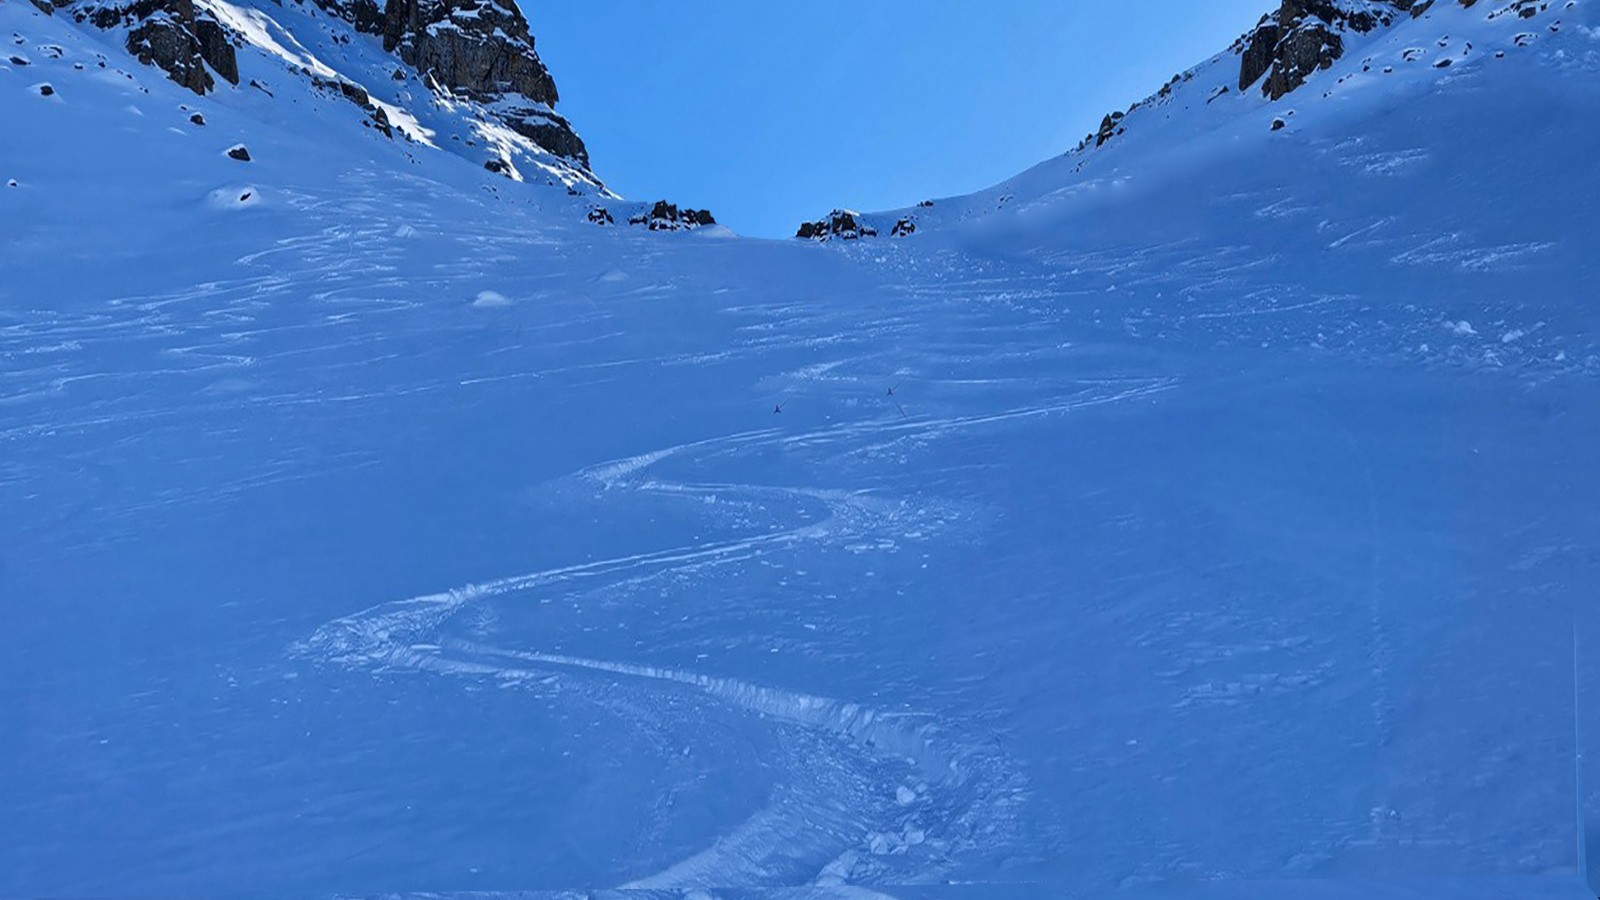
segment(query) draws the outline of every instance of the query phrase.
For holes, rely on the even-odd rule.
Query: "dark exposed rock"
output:
[[[1120,124],[1125,114],[1119,111],[1108,114],[1104,117],[1100,127],[1095,136],[1095,147],[1102,146],[1117,135],[1121,134],[1124,130]]]
[[[614,224],[614,220],[611,214],[606,208],[597,206],[590,209],[587,215],[587,220],[592,223],[598,225],[610,225]]]
[[[32,0],[33,5],[48,15],[53,15],[54,11],[54,6],[51,0]]]
[[[249,162],[252,158],[247,148],[242,144],[232,146],[225,152],[228,157],[237,161],[245,162]]]
[[[201,56],[219,76],[237,86],[240,78],[236,55],[229,31],[207,13],[195,17],[194,34],[198,42]]]
[[[397,51],[422,74],[433,76],[442,86],[470,94],[517,93],[535,102],[553,105],[558,99],[555,83],[535,52],[527,22],[512,0],[507,7],[494,0],[388,0],[384,12],[383,39],[386,50]]]
[[[851,210],[835,209],[825,219],[802,223],[796,234],[797,238],[821,241],[825,241],[836,238],[846,240],[877,236],[876,229],[859,220],[859,214]]]
[[[46,97],[54,95],[56,90],[49,84],[41,84],[37,86],[39,94]]]
[[[315,0],[320,6],[352,23],[359,30],[381,37],[385,49],[395,53],[436,89],[494,106],[493,116],[546,151],[573,162],[587,174],[589,160],[586,147],[566,119],[553,110],[559,98],[553,78],[537,54],[527,20],[514,0],[384,0],[381,9],[375,0]],[[396,80],[404,80],[406,74],[396,71]]]
[[[9,57],[9,63],[16,66],[27,66],[31,64],[30,61],[22,57],[13,55]]]
[[[196,126],[203,126],[207,123],[202,114],[196,112],[189,117],[189,121]]]
[[[918,205],[919,208],[930,208],[934,205],[934,201],[930,199],[926,199],[919,202]]]
[[[393,139],[393,128],[385,110],[381,107],[373,106],[369,109],[370,124],[373,128],[388,137]]]
[[[158,66],[175,82],[200,95],[214,88],[211,70],[235,85],[239,79],[237,59],[230,32],[208,11],[198,10],[192,0],[135,0],[131,3],[87,4],[74,14],[79,21],[88,20],[99,28],[128,27],[127,50],[145,64]]]
[[[646,226],[652,231],[675,231],[717,224],[709,210],[686,208],[681,208],[663,199],[654,203],[648,213],[637,214],[629,218],[629,224]]]
[[[1271,130],[1275,132],[1282,130],[1287,127],[1287,122],[1281,118],[1274,118],[1271,123]]]
[[[891,237],[906,237],[915,233],[917,229],[915,222],[908,217],[901,217],[891,229]]]
[[[484,167],[487,171],[498,174],[509,175],[511,171],[511,167],[503,160],[497,158],[488,160],[484,163]]]
[[[1254,30],[1234,46],[1241,57],[1239,88],[1244,90],[1261,81],[1264,95],[1276,100],[1297,89],[1316,71],[1327,68],[1343,55],[1345,48],[1344,35],[1354,32],[1359,34],[1392,24],[1397,14],[1412,11],[1419,5],[1417,0],[1281,0],[1280,9],[1263,18]]]
[[[1504,15],[1513,14],[1520,18],[1527,19],[1546,11],[1550,8],[1550,0],[1512,0],[1512,2],[1505,6],[1490,12],[1488,18],[1492,20],[1497,19]]]
[[[313,76],[312,81],[313,86],[322,90],[338,93],[358,106],[367,107],[371,105],[370,97],[367,91],[359,85],[341,78],[329,79]]]
[[[384,11],[381,3],[374,0],[318,0],[319,6],[354,25],[361,32],[377,35],[382,34],[384,19]]]
[[[367,114],[367,119],[363,120],[363,125],[373,128],[388,137],[393,138],[393,128],[385,110],[373,102],[367,90],[360,85],[341,78],[327,79],[313,75],[311,79],[313,86],[321,90],[337,94],[364,110]]]

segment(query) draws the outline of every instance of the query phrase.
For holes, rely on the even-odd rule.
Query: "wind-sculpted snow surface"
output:
[[[367,142],[222,91],[199,98],[30,6],[0,2],[0,32],[26,64],[0,63],[0,115],[31,143],[1,148],[0,242],[0,895],[213,895],[709,898],[1362,897],[1575,897],[1578,809],[1594,820],[1597,753],[1576,761],[1574,724],[1592,734],[1593,662],[1574,667],[1573,629],[1596,636],[1600,327],[1594,198],[1600,198],[1600,26],[1589,3],[1539,12],[1537,40],[1501,59],[1475,30],[1473,55],[1384,89],[1329,68],[1292,95],[1293,125],[1273,132],[1246,113],[1171,126],[1211,136],[1158,154],[1135,121],[1088,165],[1048,165],[993,193],[935,203],[911,238],[820,244],[594,227],[583,198],[506,182],[448,154],[375,156]],[[1498,6],[1439,5],[1393,34],[1461,13],[1464,34]]]

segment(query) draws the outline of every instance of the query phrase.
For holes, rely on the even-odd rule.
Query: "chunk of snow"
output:
[[[514,301],[504,295],[491,290],[486,290],[479,293],[471,305],[476,308],[502,308],[512,306]]]

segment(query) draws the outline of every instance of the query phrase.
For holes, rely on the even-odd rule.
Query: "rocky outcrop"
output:
[[[1106,115],[1103,119],[1101,124],[1094,137],[1094,143],[1096,147],[1102,146],[1125,130],[1121,124],[1125,116],[1123,112],[1117,111]]]
[[[1260,82],[1266,97],[1276,100],[1297,89],[1316,71],[1329,67],[1344,54],[1346,34],[1363,34],[1390,24],[1402,13],[1410,13],[1414,7],[1427,5],[1416,0],[1282,0],[1280,8],[1264,17],[1254,30],[1242,38],[1233,49],[1242,56],[1239,86],[1241,92]]]
[[[860,220],[860,214],[851,210],[835,209],[826,218],[802,223],[796,234],[797,238],[810,240],[825,241],[833,239],[854,240],[863,237],[877,237],[877,229]]]
[[[236,53],[228,31],[208,11],[198,10],[192,0],[138,0],[132,3],[94,3],[75,7],[74,16],[80,21],[86,20],[103,29],[125,27],[129,29],[126,40],[127,50],[145,64],[158,66],[175,82],[201,95],[213,89],[215,83],[212,72],[233,84],[239,84],[239,74]],[[67,4],[57,2],[56,7],[61,8]]]
[[[673,231],[689,229],[717,224],[710,210],[686,208],[680,209],[677,205],[663,200],[655,202],[648,212],[641,212],[629,217],[629,225],[642,225],[653,231]]]
[[[487,105],[496,118],[543,149],[588,171],[588,151],[567,120],[553,110],[559,98],[553,78],[538,56],[527,21],[514,0],[385,0],[381,8],[375,0],[316,0],[320,6],[354,25],[358,30],[381,37],[384,46],[414,68],[421,79],[431,87]]]
[[[796,233],[795,238],[823,242],[834,240],[858,240],[864,238],[875,238],[879,236],[879,229],[868,222],[857,212],[845,209],[835,209],[825,218],[801,224]],[[891,238],[905,238],[914,235],[919,230],[914,215],[905,215],[897,218],[888,231]],[[932,201],[922,201],[917,208],[932,207]]]
[[[311,80],[314,87],[331,93],[335,93],[359,107],[367,114],[367,118],[363,120],[363,124],[374,129],[388,137],[393,138],[393,129],[385,110],[373,102],[367,90],[361,86],[343,78],[327,79],[312,75]]]

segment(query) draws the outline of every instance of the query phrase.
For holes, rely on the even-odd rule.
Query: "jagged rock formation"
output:
[[[559,98],[553,78],[538,56],[527,20],[513,0],[386,0],[381,10],[375,0],[316,0],[320,6],[354,25],[358,30],[382,37],[384,46],[414,68],[421,78],[435,87],[492,107],[499,120],[551,153],[588,168],[588,151],[567,120],[553,110]]]
[[[675,231],[717,224],[710,210],[685,208],[680,209],[677,205],[660,199],[646,212],[641,212],[629,217],[628,224],[645,226],[652,231]],[[606,214],[606,224],[609,224],[609,214],[601,207],[599,211]],[[595,214],[591,210],[590,221],[596,222]]]
[[[361,108],[367,114],[367,118],[363,120],[363,124],[376,130],[388,137],[393,138],[393,128],[384,109],[373,102],[367,90],[359,85],[344,79],[325,79],[312,75],[311,80],[312,84],[319,89],[336,93]]]
[[[145,64],[158,66],[175,82],[201,95],[213,89],[215,83],[212,72],[233,84],[240,82],[237,58],[229,31],[208,11],[197,9],[193,0],[138,0],[132,3],[91,3],[74,7],[72,15],[79,21],[89,21],[101,28],[128,27],[126,45],[129,52]],[[52,5],[58,10],[72,5],[70,0],[59,0]],[[50,6],[49,0],[34,0],[42,9]]]
[[[1094,143],[1096,147],[1102,146],[1124,130],[1120,124],[1125,115],[1122,111],[1116,111],[1106,115],[1094,137]]]
[[[1344,35],[1351,32],[1362,34],[1390,24],[1402,13],[1420,14],[1433,0],[1283,0],[1278,11],[1266,15],[1252,32],[1242,38],[1234,49],[1242,56],[1239,88],[1242,92],[1261,80],[1263,94],[1275,101],[1300,87],[1313,72],[1329,67],[1344,54]]]
[[[384,48],[401,57],[430,91],[479,104],[490,121],[500,123],[545,151],[570,163],[579,178],[599,186],[589,169],[588,151],[568,121],[553,110],[559,98],[553,78],[538,56],[527,21],[514,0],[313,0],[318,6],[351,24],[355,29],[381,38]],[[47,13],[70,8],[75,19],[104,29],[125,28],[127,49],[143,63],[160,67],[177,83],[201,95],[215,88],[215,75],[237,86],[240,76],[235,47],[242,40],[195,0],[30,0]],[[365,88],[348,81],[318,78],[305,68],[300,71],[319,88],[336,91],[368,112],[364,124],[392,138],[395,130],[382,106],[372,102]],[[395,70],[399,81],[410,77],[402,70]]]
[[[796,233],[796,238],[822,241],[826,241],[835,238],[846,240],[877,236],[877,230],[860,220],[860,214],[851,210],[835,209],[826,218],[811,222],[803,222]]]

